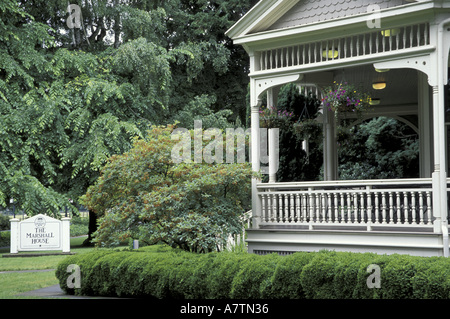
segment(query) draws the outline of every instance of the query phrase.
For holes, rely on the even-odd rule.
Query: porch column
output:
[[[448,80],[448,75],[447,73],[450,42],[448,38],[450,32],[444,27],[450,23],[450,19],[446,17],[438,24],[430,26],[430,38],[436,45],[436,50],[433,55],[435,66],[433,74],[430,75],[433,89],[433,112],[434,154],[434,171],[432,175],[433,179],[433,214],[435,218],[434,225],[434,232],[443,234],[444,252],[444,257],[449,255],[448,243],[447,206],[447,184],[446,161],[445,115],[444,86]]]
[[[336,125],[335,115],[333,111],[323,108],[324,122],[324,145],[323,149],[324,171],[324,180],[327,181],[337,180],[337,160],[336,129]]]
[[[251,153],[252,171],[259,172],[260,168],[260,141],[259,118],[259,104],[251,106]],[[261,205],[257,190],[257,183],[261,183],[261,180],[257,178],[252,178],[252,222],[253,228],[258,228],[260,223]]]
[[[435,217],[434,224],[434,230],[437,234],[442,232],[442,222],[445,217],[446,220],[447,210],[447,191],[446,174],[445,151],[445,140],[444,105],[440,103],[443,92],[442,88],[438,85],[433,86],[433,102],[434,146],[434,170],[432,174],[433,186],[433,216]]]
[[[419,152],[420,178],[430,178],[432,173],[432,164],[433,162],[432,157],[433,153],[432,144],[432,133],[431,128],[432,124],[432,120],[430,112],[431,107],[430,92],[426,75],[419,71],[418,74],[418,110],[419,132]]]
[[[268,172],[269,178],[268,183],[276,183],[276,173],[278,169],[278,157],[279,153],[278,146],[279,128],[269,128],[268,131]],[[276,112],[277,101],[278,99],[278,94],[280,87],[274,87],[268,89],[266,94],[267,96],[267,107],[271,109]]]

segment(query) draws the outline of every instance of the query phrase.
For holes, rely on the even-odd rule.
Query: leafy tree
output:
[[[238,164],[174,163],[172,157],[173,149],[177,142],[172,138],[173,126],[166,127],[153,127],[143,139],[135,139],[132,150],[120,155],[115,155],[108,161],[95,185],[91,186],[81,200],[101,218],[95,240],[99,246],[116,245],[128,238],[138,239],[147,244],[163,242],[171,246],[198,252],[217,250],[224,245],[229,235],[239,234],[244,226],[243,213],[250,207],[249,196],[252,173],[249,163]]]
[[[419,145],[418,136],[416,132],[406,125],[392,118],[378,117],[365,122],[348,130],[343,132],[339,137],[339,165],[340,179],[366,179],[389,178],[411,178],[418,177],[419,171],[419,159],[418,155]]]
[[[231,112],[239,114],[242,90],[247,84],[247,58],[242,48],[233,45],[222,33],[252,5],[247,0],[223,2],[170,0],[162,1],[101,0],[96,2],[70,1],[81,8],[82,28],[69,29],[66,23],[69,14],[66,10],[68,2],[60,0],[35,0],[20,2],[5,0],[0,3],[0,173],[0,205],[7,205],[11,197],[28,214],[45,213],[57,216],[66,206],[74,213],[77,208],[67,200],[77,199],[98,176],[98,171],[112,154],[122,154],[132,146],[132,136],[141,136],[151,124],[171,122],[174,118],[185,119],[207,115],[216,126],[225,127],[230,125]],[[219,94],[211,93],[218,88]],[[95,217],[91,224],[95,228]]]

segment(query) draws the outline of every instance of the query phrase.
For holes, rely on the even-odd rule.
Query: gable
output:
[[[410,5],[414,3],[427,2],[431,2],[426,0],[323,0],[260,0],[255,6],[229,29],[225,34],[233,39],[239,38],[247,35],[256,34],[265,31],[270,31],[305,25],[347,17],[371,13],[378,6],[380,10]]]
[[[287,12],[283,16],[270,26],[267,30],[273,30],[319,22],[365,13],[367,13],[369,5],[378,5],[381,10],[384,9],[402,5],[404,4],[404,0],[320,0],[301,0]]]

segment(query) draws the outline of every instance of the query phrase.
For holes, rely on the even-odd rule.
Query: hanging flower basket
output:
[[[359,114],[368,108],[370,104],[370,96],[366,93],[360,91],[353,85],[349,84],[346,82],[342,83],[338,83],[335,81],[332,86],[324,88],[324,96],[322,100],[324,106],[336,113],[355,112]]]
[[[294,124],[294,130],[298,137],[303,140],[310,140],[310,139],[319,135],[322,129],[322,124],[320,123],[315,119],[305,119]]]
[[[272,109],[262,106],[259,111],[260,115],[260,128],[282,128],[288,126],[290,121],[292,120],[294,115],[293,112],[289,112],[285,110],[277,110],[276,108]]]

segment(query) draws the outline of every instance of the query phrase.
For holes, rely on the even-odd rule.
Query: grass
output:
[[[31,297],[16,296],[17,294],[58,284],[59,283],[53,270],[46,272],[11,273],[0,273],[0,299],[9,299],[13,298],[26,299]],[[10,258],[0,258],[0,271],[29,270],[51,269],[55,269],[60,261],[68,256],[63,255],[57,256],[24,257]],[[82,243],[86,237],[76,237],[71,239],[71,251],[79,254],[88,252],[95,248],[85,247],[81,247]],[[4,254],[9,253],[9,248],[4,249],[0,249],[0,254]]]

